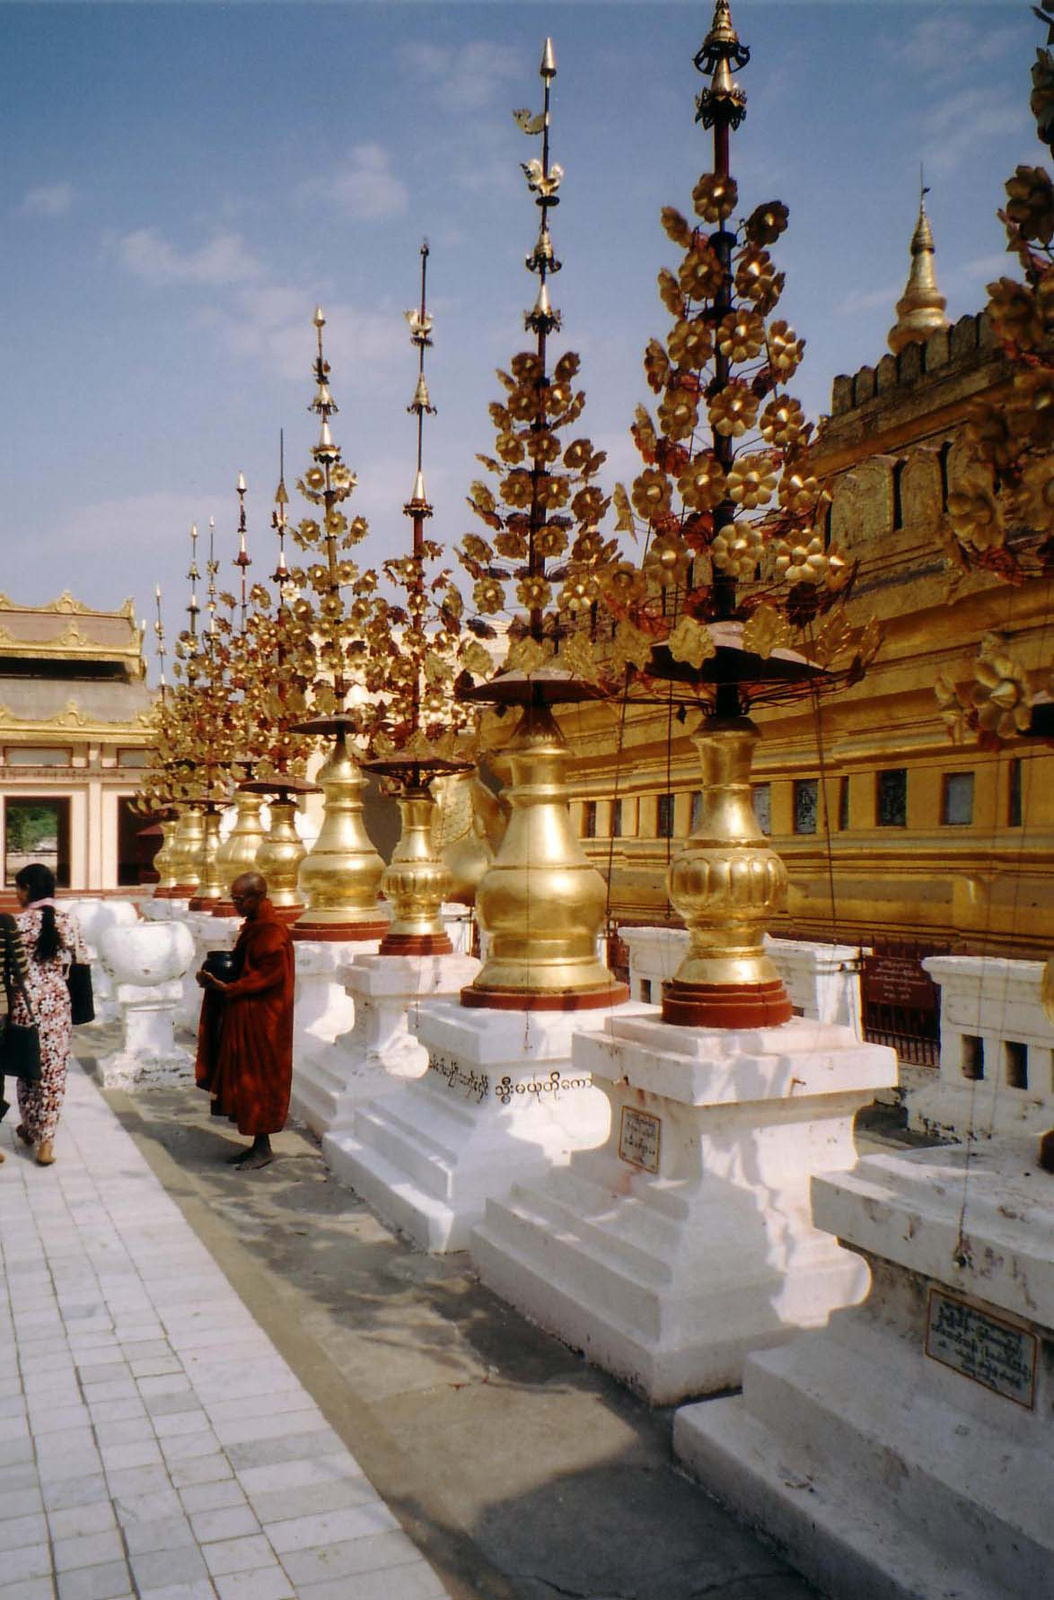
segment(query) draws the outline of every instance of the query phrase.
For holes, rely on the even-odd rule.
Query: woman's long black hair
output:
[[[16,886],[27,891],[31,902],[52,898],[55,892],[56,882],[55,876],[50,869],[41,863],[30,863],[19,870],[15,877]],[[43,962],[53,959],[62,947],[62,942],[56,925],[54,907],[44,906],[41,916],[41,926],[34,953],[36,961]]]

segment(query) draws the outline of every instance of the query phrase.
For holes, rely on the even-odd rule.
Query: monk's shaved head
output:
[[[265,878],[257,872],[248,872],[239,876],[231,885],[231,894],[250,895],[266,897],[267,893],[267,886]]]

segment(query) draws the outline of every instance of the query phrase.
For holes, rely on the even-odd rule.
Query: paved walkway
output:
[[[54,1168],[41,1171],[14,1141],[14,1108],[0,1130],[6,1160],[0,1178],[0,1600],[124,1600],[433,1600],[446,1590],[232,1287],[87,1076],[74,1071]]]

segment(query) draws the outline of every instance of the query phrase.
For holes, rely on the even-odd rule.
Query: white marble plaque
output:
[[[1035,1373],[1037,1340],[1035,1335],[932,1288],[930,1295],[925,1348],[927,1355],[998,1394],[1030,1409],[1034,1406]]]
[[[619,1135],[619,1155],[621,1159],[646,1171],[657,1174],[659,1169],[661,1118],[628,1106],[622,1106]]]

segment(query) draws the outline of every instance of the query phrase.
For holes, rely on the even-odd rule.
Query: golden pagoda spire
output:
[[[923,200],[928,189],[922,185],[918,221],[911,242],[911,266],[904,294],[896,304],[897,321],[887,337],[890,348],[896,355],[911,342],[924,342],[936,331],[950,326],[944,314],[946,302],[937,285],[934,263],[935,250],[933,236]]]

